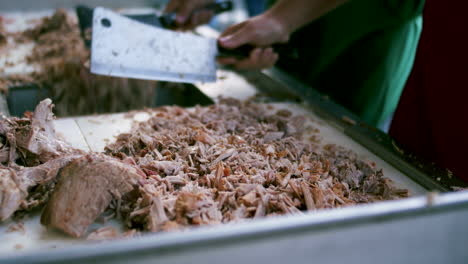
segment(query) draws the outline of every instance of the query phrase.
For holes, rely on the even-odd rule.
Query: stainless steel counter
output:
[[[466,221],[468,217],[468,192],[461,193],[449,193],[438,196],[419,197],[370,205],[286,217],[272,218],[232,225],[225,225],[178,233],[154,234],[135,239],[79,246],[62,250],[37,252],[18,256],[0,257],[0,263],[165,263],[314,263],[349,263],[353,264],[384,263],[465,263],[468,258],[466,247],[468,232]]]

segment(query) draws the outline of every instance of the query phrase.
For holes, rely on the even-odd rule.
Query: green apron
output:
[[[295,61],[279,59],[278,66],[300,79],[319,91],[330,96],[333,100],[360,116],[366,122],[377,127],[381,125],[395,110],[401,93],[412,67],[418,42],[422,28],[422,18],[423,0],[352,0],[296,32],[291,37],[290,43],[297,51],[298,57]]]

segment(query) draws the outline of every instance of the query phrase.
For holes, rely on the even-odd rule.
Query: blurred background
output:
[[[32,111],[38,102],[47,97],[52,98],[56,106],[55,111],[58,116],[71,116],[128,111],[164,105],[192,106],[197,104],[204,105],[213,103],[212,99],[198,89],[195,85],[175,83],[147,81],[95,76],[89,73],[89,49],[83,46],[83,34],[80,34],[75,11],[77,4],[91,7],[102,6],[115,9],[123,14],[136,14],[161,13],[168,0],[40,0],[36,1],[20,0],[14,1],[0,0],[0,35],[3,27],[9,39],[7,45],[0,49],[0,88],[3,92],[0,97],[0,108],[6,108],[11,115],[20,116],[27,111]],[[220,32],[231,25],[263,12],[266,0],[232,0],[233,6],[232,11],[222,13],[214,17],[208,25],[199,27],[204,33],[216,35],[216,31]],[[33,39],[29,38],[30,32],[42,32]],[[60,26],[54,28],[52,20],[57,20]],[[57,13],[57,9],[63,9],[67,12]],[[215,30],[210,32],[209,27]]]

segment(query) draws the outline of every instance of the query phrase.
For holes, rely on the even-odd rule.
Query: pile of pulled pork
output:
[[[1,116],[0,124],[0,221],[6,220],[16,211],[26,211],[42,205],[47,201],[50,192],[53,188],[55,180],[60,169],[74,159],[83,154],[81,151],[74,149],[66,143],[56,137],[53,124],[52,104],[50,99],[46,99],[37,106],[34,113],[28,113],[26,118],[8,118]]]
[[[141,80],[92,75],[89,69],[90,50],[85,46],[76,17],[72,14],[63,9],[58,9],[50,16],[43,17],[32,28],[18,32],[10,32],[2,31],[1,18],[0,16],[0,48],[3,41],[6,46],[6,37],[12,37],[12,44],[8,49],[12,51],[16,49],[15,45],[22,43],[35,43],[31,54],[26,59],[29,64],[39,66],[37,71],[30,74],[21,74],[7,75],[0,80],[0,91],[7,92],[9,87],[20,87],[32,84],[40,86],[54,101],[56,105],[55,113],[60,116],[79,115],[85,115],[97,113],[107,113],[127,111],[131,109],[141,109],[146,106],[152,106],[156,95],[156,88],[157,82]]]
[[[119,135],[115,143],[107,146],[105,153],[81,153],[57,139],[52,129],[50,100],[45,100],[38,106],[35,113],[24,119],[1,119],[2,165],[0,183],[0,216],[3,221],[17,211],[27,210],[33,205],[45,204],[41,219],[42,224],[59,229],[75,237],[87,235],[89,225],[99,218],[117,218],[124,222],[126,229],[153,232],[180,229],[192,226],[217,224],[275,215],[294,214],[326,208],[332,208],[409,196],[407,190],[396,189],[373,163],[359,159],[353,151],[334,145],[325,145],[305,139],[318,132],[306,124],[305,116],[295,116],[287,110],[272,111],[270,106],[232,100],[222,100],[219,104],[187,110],[179,107],[166,107],[150,110],[152,117],[148,121],[136,124],[129,133]],[[100,233],[115,233],[105,230]]]

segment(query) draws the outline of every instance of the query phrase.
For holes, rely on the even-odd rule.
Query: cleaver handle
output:
[[[231,11],[233,8],[233,2],[231,1],[216,1],[213,3],[209,4],[203,8],[213,11],[216,15],[217,14],[224,12]]]
[[[234,57],[240,59],[249,57],[249,56],[251,52],[255,47],[247,44],[242,46],[235,49],[227,49],[223,47],[221,47],[218,43],[218,56],[221,57]],[[275,44],[272,46],[273,50],[281,56],[284,57],[291,59],[295,59],[298,57],[297,52],[294,48],[287,44]]]
[[[230,11],[233,9],[233,5],[232,1],[217,1],[215,2],[207,5],[202,8],[202,10],[208,10],[212,11],[216,15],[225,12]],[[166,28],[174,28],[177,26],[176,23],[176,13],[172,12],[173,13],[168,13],[161,16],[160,19],[161,24]]]

